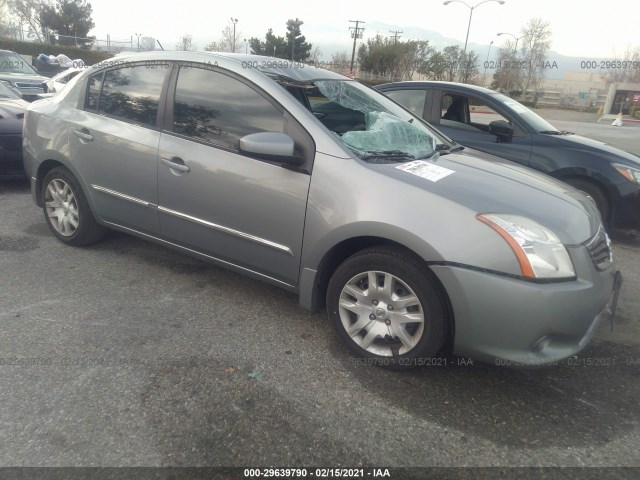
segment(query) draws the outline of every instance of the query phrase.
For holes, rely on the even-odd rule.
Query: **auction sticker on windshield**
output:
[[[455,171],[435,165],[429,162],[421,160],[417,160],[397,166],[396,168],[429,180],[433,182],[436,182],[449,175],[455,173]]]

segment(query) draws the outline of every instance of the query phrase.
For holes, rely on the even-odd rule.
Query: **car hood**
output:
[[[583,243],[595,235],[601,224],[600,216],[593,202],[585,194],[562,182],[506,160],[470,149],[441,156],[431,163],[455,172],[435,182],[428,179],[400,170],[401,164],[372,165],[388,175],[465,207],[477,213],[498,213],[519,215],[529,218],[550,229],[567,245],[575,245]]]
[[[640,157],[627,152],[601,141],[585,137],[575,134],[556,136],[552,135],[544,135],[559,145],[559,148],[572,148],[578,150],[588,151],[601,154],[611,160],[624,160],[637,168],[640,168]]]
[[[22,131],[23,117],[29,104],[28,102],[20,99],[0,99],[0,134],[21,133]]]

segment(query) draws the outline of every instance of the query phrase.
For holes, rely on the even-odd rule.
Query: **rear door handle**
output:
[[[190,167],[184,164],[183,160],[177,157],[170,158],[172,159],[165,158],[161,158],[161,163],[166,166],[174,170],[182,172],[190,172]]]
[[[73,133],[81,139],[87,141],[93,141],[94,137],[89,133],[87,129],[80,130],[74,129],[73,128]]]

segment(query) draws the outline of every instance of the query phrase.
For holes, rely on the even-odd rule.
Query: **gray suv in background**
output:
[[[124,231],[298,293],[302,307],[315,311],[325,308],[338,335],[358,357],[371,364],[401,369],[424,365],[443,348],[481,360],[523,365],[553,363],[584,349],[604,315],[617,280],[610,244],[593,201],[570,186],[498,158],[451,143],[430,126],[378,92],[335,73],[279,59],[245,55],[181,52],[157,52],[125,55],[79,74],[58,96],[31,104],[25,121],[24,160],[34,197],[54,235],[68,245],[87,245],[100,240],[108,228]]]

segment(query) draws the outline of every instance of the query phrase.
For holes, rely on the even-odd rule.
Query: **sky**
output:
[[[400,2],[347,0],[323,0],[319,2],[247,0],[239,2],[206,2],[191,0],[164,2],[145,0],[89,0],[93,7],[93,18],[96,25],[91,34],[100,39],[110,34],[112,40],[128,39],[137,33],[159,39],[166,49],[172,49],[182,34],[190,33],[201,50],[208,41],[220,40],[222,30],[231,23],[231,18],[238,18],[237,27],[243,38],[258,37],[262,39],[269,27],[278,35],[285,35],[287,19],[297,17],[304,21],[302,32],[310,43],[321,46],[325,44],[344,44],[344,49],[350,51],[349,20],[362,20],[369,23],[381,22],[395,26],[400,30],[417,27],[438,32],[445,36],[464,42],[468,25],[470,9],[460,2],[444,6],[442,0],[404,0]],[[565,55],[601,58],[621,57],[627,47],[640,46],[640,0],[505,0],[504,6],[492,0],[474,8],[468,43],[500,45],[504,37],[496,37],[497,32],[507,32],[517,35],[530,18],[539,17],[550,22],[552,33],[552,50]],[[364,39],[377,33],[389,35],[388,31],[379,32],[369,28],[364,31]],[[481,0],[464,0],[471,6],[477,5]]]

